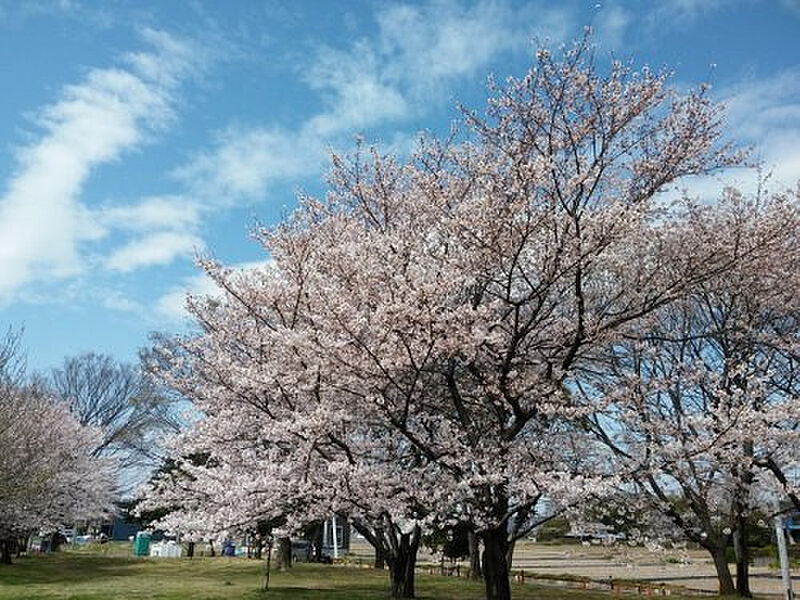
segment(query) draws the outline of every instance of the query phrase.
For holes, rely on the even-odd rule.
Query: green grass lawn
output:
[[[130,556],[128,551],[108,546],[99,551],[86,550],[61,552],[47,556],[17,559],[13,566],[0,565],[0,600],[40,599],[101,600],[133,600],[137,599],[182,600],[240,599],[299,600],[382,600],[388,597],[388,573],[368,569],[310,564],[299,564],[286,573],[272,572],[269,592],[260,592],[263,574],[263,562],[241,558],[137,559]],[[417,582],[417,596],[423,600],[480,600],[483,596],[481,584],[461,579],[419,574]],[[514,599],[581,600],[610,600],[613,596],[608,593],[527,584],[514,584]]]

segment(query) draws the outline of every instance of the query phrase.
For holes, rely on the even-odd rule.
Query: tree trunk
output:
[[[12,564],[12,555],[9,541],[6,539],[0,539],[0,564],[6,564],[8,565]]]
[[[263,580],[262,589],[265,590],[269,589],[271,566],[272,542],[270,538],[266,543],[266,560],[265,564]]]
[[[468,538],[470,561],[470,578],[474,580],[478,580],[482,579],[482,573],[480,557],[480,546],[478,537],[474,532],[470,531],[468,533]]]
[[[312,545],[312,553],[311,560],[318,563],[323,562],[323,543],[324,541],[323,536],[324,534],[322,522],[318,522],[311,533]]]
[[[508,548],[506,552],[506,563],[508,572],[510,573],[513,565],[513,558],[516,542],[517,541],[512,541],[508,543]]]
[[[744,515],[747,508],[745,500],[748,496],[750,488],[754,480],[754,476],[750,468],[743,467],[741,484],[737,487],[734,506],[736,511],[736,525],[733,535],[734,548],[736,563],[736,584],[737,594],[741,597],[753,597],[749,584],[749,561],[750,557],[747,542],[747,536],[748,526],[747,519]],[[753,442],[745,441],[743,447],[745,456],[753,457]]]
[[[387,556],[387,551],[384,545],[384,536],[382,528],[371,528],[359,521],[353,521],[352,524],[355,530],[364,537],[367,542],[373,547],[375,554],[374,568],[383,570],[386,565]],[[322,534],[320,532],[320,540]]]
[[[194,556],[195,546],[195,542],[189,542],[187,548],[187,557],[189,558],[193,558]]]
[[[385,569],[386,563],[386,558],[385,553],[382,547],[379,545],[374,548],[375,552],[374,564],[374,568],[381,570]]]
[[[284,571],[292,567],[292,549],[290,537],[282,537],[278,539],[278,550],[277,561],[279,570]]]
[[[725,544],[709,550],[711,552],[719,583],[719,591],[720,595],[732,595],[736,592],[732,576],[728,564],[725,549]]]
[[[210,555],[211,557],[215,557],[215,552],[213,540],[210,540],[209,543],[210,551]]]
[[[386,557],[389,564],[392,598],[415,598],[415,569],[420,537],[419,527],[410,533],[406,534],[401,533],[396,543]]]
[[[753,596],[749,586],[749,562],[750,556],[746,536],[746,518],[739,515],[737,527],[733,534],[734,548],[736,560],[736,588],[738,596],[749,598]]]
[[[356,520],[352,523],[354,528],[376,549],[376,567],[381,556],[388,564],[390,573],[391,593],[392,598],[415,598],[415,571],[417,556],[421,535],[421,529],[416,527],[409,533],[403,534],[396,525],[387,519],[384,525],[380,527],[372,527]]]
[[[511,596],[509,577],[509,566],[507,561],[509,545],[505,528],[501,528],[487,531],[480,535],[484,545],[483,560],[483,575],[485,583],[486,600],[510,600]]]

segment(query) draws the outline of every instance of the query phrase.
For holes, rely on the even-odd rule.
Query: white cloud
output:
[[[121,291],[113,289],[100,288],[92,291],[90,295],[94,297],[99,304],[108,309],[120,312],[129,312],[141,314],[143,310],[142,305],[127,296]]]
[[[170,289],[156,301],[154,314],[167,322],[176,323],[187,320],[186,303],[187,295],[220,297],[222,292],[215,282],[203,272],[185,278],[181,284]],[[232,269],[246,270],[267,268],[271,263],[270,258],[259,261],[251,261],[239,263],[231,266]]]
[[[203,240],[192,234],[168,231],[149,234],[134,240],[113,252],[105,262],[107,269],[123,272],[129,272],[139,268],[170,263],[178,256],[189,256],[203,248]]]
[[[765,171],[772,174],[768,184],[771,189],[781,189],[795,186],[800,180],[800,133],[800,69],[791,68],[763,78],[747,77],[740,82],[724,89],[719,94],[727,108],[726,113],[727,120],[726,135],[740,145],[751,145],[753,152],[751,159],[761,163]],[[753,169],[727,169],[726,171],[710,176],[688,178],[679,182],[692,196],[713,197],[726,185],[732,185],[749,192],[754,192],[758,184],[758,177]]]
[[[110,228],[134,231],[150,231],[156,229],[165,229],[180,230],[193,229],[199,224],[201,207],[190,198],[178,195],[146,197],[135,204],[108,207],[96,214],[100,223]]]
[[[730,132],[741,142],[753,144],[754,157],[762,161],[767,171],[772,171],[775,183],[784,186],[793,186],[800,178],[800,146],[797,142],[800,137],[800,68],[791,68],[761,79],[750,77],[723,92]]]
[[[324,144],[319,138],[276,128],[272,129],[257,127],[246,128],[239,126],[232,126],[218,134],[212,151],[198,154],[192,161],[173,172],[174,176],[196,195],[203,197],[208,205],[227,205],[243,196],[252,197],[262,193],[270,181],[301,176],[314,172],[320,167],[324,156]]]
[[[79,22],[84,26],[91,25],[102,28],[106,28],[115,22],[119,17],[118,12],[107,6],[97,3],[88,6],[84,3],[73,0],[27,0],[23,2],[10,2],[4,3],[0,0],[0,19],[4,17],[20,22],[35,18],[45,18],[49,17],[68,18]]]
[[[631,13],[621,6],[616,4],[606,5],[601,6],[593,24],[593,28],[596,39],[608,50],[623,49],[624,37],[625,32],[632,19]]]
[[[380,33],[379,47],[386,60],[386,74],[392,79],[412,86],[427,89],[430,84],[478,72],[498,53],[511,50],[526,50],[533,32],[517,19],[517,15],[507,3],[485,1],[467,5],[454,1],[439,1],[419,6],[395,5],[386,8],[378,14]]]
[[[207,295],[212,296],[217,295],[221,292],[214,282],[204,274],[198,274],[184,279],[182,284],[174,287],[157,299],[155,306],[155,314],[168,322],[180,322],[187,319],[188,315],[185,309],[187,294],[200,296]]]
[[[752,5],[756,4],[761,0],[662,0],[658,2],[653,2],[643,23],[651,32],[661,35],[666,29],[681,29],[694,24],[697,20],[707,17],[713,13],[728,8],[735,10],[737,5],[748,4]]]
[[[117,159],[124,153],[144,143],[153,132],[165,126],[173,116],[175,86],[179,79],[192,69],[197,55],[191,55],[186,44],[159,32],[147,30],[142,34],[155,49],[150,52],[127,56],[128,68],[92,69],[80,84],[65,87],[55,103],[39,111],[36,123],[44,130],[40,138],[17,152],[17,166],[0,200],[0,298],[8,298],[29,281],[72,276],[84,270],[79,244],[103,236],[106,232],[90,218],[88,209],[81,203],[81,191],[94,168]]]
[[[347,53],[327,48],[319,51],[316,64],[311,67],[307,80],[311,88],[321,92],[328,106],[327,110],[311,118],[303,127],[306,138],[316,136],[323,138],[386,121],[401,119],[409,114],[409,106],[407,100],[393,82],[384,79],[382,71],[386,66],[367,43],[362,41]]]
[[[259,197],[272,181],[289,179],[318,171],[325,162],[328,147],[340,143],[361,129],[391,124],[428,113],[447,99],[447,85],[457,78],[484,73],[491,61],[504,53],[525,51],[530,48],[531,36],[537,33],[547,34],[551,40],[560,40],[568,33],[571,16],[565,10],[532,3],[517,11],[506,1],[482,0],[470,4],[456,0],[434,0],[420,5],[393,5],[377,11],[378,35],[375,40],[359,39],[346,49],[318,47],[313,64],[306,71],[305,79],[311,89],[320,95],[325,109],[307,119],[296,131],[269,126],[232,126],[218,135],[211,149],[197,154],[189,163],[174,172],[195,193],[217,203],[235,202],[242,197]]]
[[[660,16],[660,18],[669,17],[673,20],[680,21],[693,20],[704,13],[716,10],[724,5],[737,3],[742,0],[666,0],[661,2],[659,8],[652,14]]]

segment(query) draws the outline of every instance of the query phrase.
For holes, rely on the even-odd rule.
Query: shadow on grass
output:
[[[48,585],[57,585],[83,584],[98,580],[106,582],[112,579],[163,578],[170,580],[182,577],[222,579],[244,576],[253,576],[253,563],[231,561],[220,559],[204,562],[202,558],[194,564],[188,559],[156,559],[84,554],[67,552],[43,556],[21,557],[11,565],[0,565],[0,583],[7,586]]]
[[[84,582],[94,579],[106,579],[110,577],[124,577],[132,574],[131,565],[135,560],[118,557],[102,557],[87,555],[83,556],[75,554],[55,554],[47,556],[23,557],[15,560],[14,564],[0,566],[0,580],[7,585],[19,585]]]
[[[325,588],[294,586],[270,586],[268,591],[259,590],[250,592],[244,596],[242,600],[347,600],[375,600],[389,597],[388,588],[384,593],[371,587],[360,588],[355,586],[349,586],[345,588]]]

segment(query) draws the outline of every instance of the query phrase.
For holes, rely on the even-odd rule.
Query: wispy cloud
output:
[[[604,4],[599,6],[596,16],[592,25],[596,40],[601,43],[604,48],[608,50],[619,50],[623,49],[624,36],[627,29],[633,22],[633,15],[625,8],[618,4]]]
[[[189,296],[200,297],[221,297],[222,291],[215,282],[204,273],[199,273],[183,279],[181,283],[173,287],[157,299],[152,317],[171,323],[179,323],[187,320],[186,303]],[[270,258],[265,260],[245,262],[231,265],[231,269],[237,270],[266,269],[271,263]]]
[[[684,28],[720,10],[740,5],[757,3],[761,0],[662,0],[658,2],[654,2],[642,24],[651,31],[663,34],[664,30]]]
[[[200,237],[191,234],[172,231],[163,231],[145,235],[131,241],[122,247],[115,250],[108,258],[105,264],[108,269],[121,272],[128,272],[145,267],[168,264],[177,256],[189,256],[205,247]]]
[[[728,118],[732,130],[744,141],[753,144],[755,155],[773,175],[779,185],[788,186],[796,184],[800,177],[800,87],[800,68],[791,68],[764,78],[749,78],[725,91]]]
[[[800,181],[800,146],[797,142],[800,137],[800,68],[790,68],[760,79],[749,74],[739,82],[721,89],[717,95],[726,107],[727,127],[728,133],[738,144],[752,148],[751,162],[758,163],[769,176],[768,187],[775,189],[794,188]],[[688,178],[678,182],[678,187],[697,197],[714,198],[724,186],[730,185],[752,193],[760,183],[754,169],[728,169],[714,175]]]
[[[101,3],[88,4],[74,0],[27,0],[23,2],[4,2],[0,0],[0,19],[5,18],[17,21],[24,21],[29,19],[46,17],[67,18],[81,22],[84,26],[88,24],[103,28],[107,27],[114,23],[118,16],[117,12]]]
[[[315,172],[321,165],[324,155],[324,141],[316,136],[310,136],[304,130],[298,133],[277,127],[247,127],[232,125],[225,130],[217,133],[211,150],[197,153],[188,163],[174,170],[173,174],[191,193],[204,200],[206,205],[228,205],[244,197],[252,197],[261,195],[271,180],[293,178]]]
[[[90,70],[82,82],[62,89],[57,101],[38,112],[36,123],[43,132],[36,141],[18,150],[16,168],[0,200],[0,299],[7,299],[29,281],[76,275],[85,269],[79,246],[84,242],[102,237],[107,232],[93,220],[89,210],[81,201],[81,192],[92,171],[102,165],[119,159],[123,154],[143,144],[155,133],[167,126],[174,116],[177,87],[181,79],[196,68],[198,55],[186,43],[156,30],[145,30],[141,33],[151,50],[125,56],[120,67]]]
[[[134,204],[109,206],[97,212],[97,218],[105,227],[122,230],[137,231],[151,231],[157,229],[192,230],[199,224],[201,207],[190,198],[179,195],[165,195],[145,198]]]
[[[324,164],[328,147],[342,144],[355,132],[374,127],[393,127],[441,106],[449,97],[450,84],[462,77],[485,73],[492,60],[505,53],[528,51],[532,36],[539,34],[558,41],[569,34],[572,16],[565,10],[535,3],[516,10],[505,0],[485,0],[469,3],[452,0],[435,0],[419,5],[398,4],[379,9],[375,15],[378,28],[376,38],[356,40],[347,48],[317,47],[313,61],[305,71],[306,84],[322,99],[324,109],[311,116],[296,129],[288,129],[269,124],[258,126],[232,126],[217,135],[210,149],[198,153],[174,174],[196,194],[218,201],[234,202],[243,197],[258,197],[264,194],[270,183],[316,172]]]

